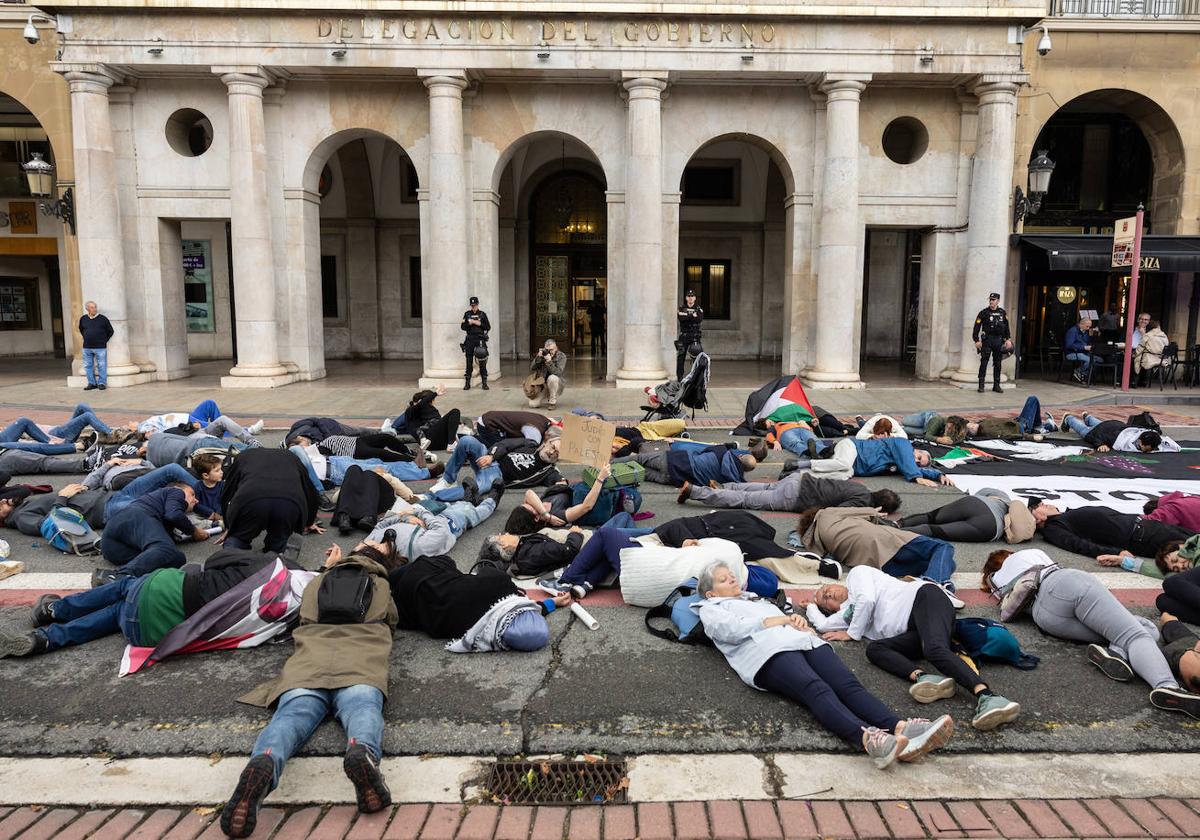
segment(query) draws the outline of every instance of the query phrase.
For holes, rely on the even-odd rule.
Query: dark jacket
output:
[[[257,573],[265,566],[275,564],[276,555],[249,549],[222,548],[204,561],[203,565],[191,564],[184,566],[183,601],[185,617],[189,617],[206,605]],[[293,561],[280,557],[286,567],[293,570],[303,570],[302,566]]]
[[[1067,330],[1064,341],[1063,350],[1064,353],[1083,353],[1087,352],[1086,347],[1090,345],[1090,338],[1084,335],[1078,325],[1074,325]]]
[[[704,311],[700,306],[690,307],[684,305],[679,308],[677,313],[679,340],[687,345],[693,342],[701,342],[702,332],[701,324],[704,318]]]
[[[735,451],[722,444],[709,446],[702,449],[692,446],[672,446],[666,456],[668,473],[673,484],[680,487],[686,481],[700,485],[707,485],[711,481],[722,483],[743,481],[744,477],[743,467]]]
[[[143,514],[147,514],[160,521],[168,528],[174,528],[189,536],[195,529],[188,517],[186,498],[183,491],[176,487],[165,487],[142,496],[130,504],[122,513],[137,511]]]
[[[685,517],[664,523],[653,530],[665,545],[678,548],[688,539],[722,538],[730,541],[740,546],[748,561],[770,557],[788,557],[794,552],[775,543],[776,530],[763,520],[751,513],[741,510],[719,510],[701,516]]]
[[[459,571],[452,559],[446,556],[425,556],[390,571],[388,577],[392,595],[398,611],[400,628],[421,631],[434,638],[453,639],[461,637],[498,601],[509,596],[523,594],[508,575],[493,568],[483,568],[476,576]]]
[[[805,472],[802,477],[796,508],[801,512],[813,507],[821,508],[846,506],[851,507],[873,507],[870,489],[858,481],[834,479],[818,477],[809,472]]]
[[[568,566],[583,546],[583,536],[579,533],[570,533],[563,544],[544,534],[536,533],[521,537],[511,562],[512,570],[515,575],[524,577],[537,575]]]
[[[1091,429],[1083,439],[1091,448],[1095,449],[1104,446],[1111,448],[1115,443],[1118,437],[1128,426],[1125,422],[1117,420],[1106,420]]]
[[[113,327],[105,315],[99,313],[94,319],[85,314],[79,320],[78,328],[83,340],[83,348],[88,349],[104,349],[114,333]]]
[[[396,430],[416,437],[424,426],[433,421],[441,418],[441,412],[432,404],[437,396],[437,392],[430,390],[424,390],[416,393],[402,415],[392,424]]]
[[[1095,557],[1105,554],[1118,554],[1129,547],[1135,524],[1141,517],[1136,514],[1122,514],[1108,507],[1091,506],[1071,509],[1048,518],[1042,529],[1043,538],[1055,546],[1086,556]]]
[[[972,341],[980,341],[988,338],[1008,340],[1011,336],[1009,324],[1006,312],[1003,308],[998,307],[994,310],[987,306],[977,314],[972,331]]]
[[[332,418],[324,417],[310,417],[295,421],[284,439],[290,443],[296,436],[304,436],[308,438],[314,443],[319,443],[327,437],[334,435],[356,435],[357,429],[347,426]]]
[[[54,506],[66,506],[78,510],[94,530],[101,530],[105,523],[105,504],[111,494],[107,491],[98,489],[80,492],[69,498],[50,493],[42,493],[30,496],[15,507],[7,521],[7,526],[15,529],[28,536],[40,536],[40,527],[45,518]]]
[[[467,333],[466,340],[470,342],[486,341],[488,332],[490,331],[490,322],[487,315],[482,309],[474,313],[469,309],[464,312],[462,320],[460,325],[462,330]],[[481,321],[479,326],[468,323],[468,318],[476,317]]]
[[[538,457],[539,444],[524,438],[505,438],[491,448],[489,452],[500,469],[507,487],[550,485],[560,481],[562,477],[555,467]]]
[[[531,411],[515,411],[494,410],[486,412],[480,417],[480,425],[485,429],[505,438],[511,438],[524,439],[521,427],[530,426],[536,429],[544,436],[552,423],[550,417]]]
[[[301,512],[303,526],[314,524],[319,505],[319,497],[299,459],[286,449],[252,448],[243,451],[225,472],[221,502],[222,515],[228,524],[235,521],[241,506],[262,498],[291,500]]]

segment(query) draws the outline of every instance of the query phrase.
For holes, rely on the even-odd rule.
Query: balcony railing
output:
[[[1168,19],[1200,19],[1200,0],[1050,0],[1049,17],[1072,17],[1141,20]]]

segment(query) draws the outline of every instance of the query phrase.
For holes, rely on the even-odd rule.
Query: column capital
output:
[[[454,96],[458,98],[462,98],[462,93],[470,84],[463,70],[448,69],[418,70],[418,76],[432,95]]]
[[[115,104],[123,104],[127,105],[132,103],[132,97],[136,90],[136,80],[131,79],[121,84],[112,86],[108,92],[110,103]]]
[[[1010,99],[1015,100],[1018,91],[1021,86],[1028,83],[1029,75],[1022,73],[1017,74],[980,74],[971,88],[982,104]]]
[[[226,86],[229,94],[247,94],[261,97],[263,91],[272,81],[270,75],[260,66],[255,65],[243,66],[236,65],[232,66],[211,66],[211,72],[219,77]]]
[[[649,98],[660,99],[668,84],[668,74],[664,71],[622,71],[622,88],[630,98]]]
[[[871,74],[826,73],[822,78],[818,87],[826,96],[827,101],[858,100],[872,78]]]
[[[94,93],[108,96],[109,89],[123,80],[122,76],[114,70],[105,65],[99,64],[69,64],[60,62],[53,65],[54,70],[62,74],[69,85],[70,93]]]

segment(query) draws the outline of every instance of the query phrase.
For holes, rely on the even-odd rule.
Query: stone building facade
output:
[[[478,295],[493,318],[492,353],[523,358],[547,336],[597,357],[600,374],[624,387],[663,380],[674,367],[675,309],[685,287],[698,286],[707,311],[705,346],[716,358],[769,358],[818,387],[859,388],[864,358],[907,360],[918,378],[975,381],[976,356],[964,337],[990,290],[1019,295],[1012,246],[1012,186],[1023,182],[1031,132],[1046,110],[1025,87],[1046,63],[1021,38],[1047,11],[1032,0],[826,4],[724,4],[567,2],[547,18],[537,2],[457,4],[329,1],[324,12],[291,0],[231,3],[63,0],[45,9],[69,21],[52,68],[69,84],[78,182],[80,299],[97,298],[128,340],[109,352],[112,384],[187,376],[191,358],[236,358],[225,386],[266,387],[323,377],[326,358],[421,358],[425,381],[462,382],[459,321],[469,295]],[[1197,180],[1179,172],[1179,205],[1187,211]]]

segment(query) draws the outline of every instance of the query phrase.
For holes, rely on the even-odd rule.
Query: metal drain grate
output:
[[[484,785],[489,796],[495,801],[514,804],[625,803],[628,784],[626,762],[623,758],[579,761],[498,761],[491,767]]]

